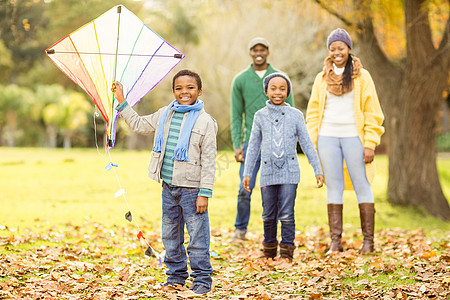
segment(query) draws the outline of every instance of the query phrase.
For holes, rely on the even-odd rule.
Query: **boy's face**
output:
[[[198,97],[202,95],[202,90],[199,90],[197,83],[195,78],[190,76],[184,75],[176,78],[174,85],[174,91],[173,91],[175,98],[179,104],[184,105],[191,105],[195,103]]]
[[[270,101],[273,105],[278,105],[282,106],[285,105],[285,100],[287,97],[288,86],[286,80],[283,78],[278,76],[271,79],[270,80],[268,84],[267,95]]]

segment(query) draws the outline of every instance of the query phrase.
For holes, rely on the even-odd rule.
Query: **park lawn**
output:
[[[161,186],[146,177],[149,151],[129,151],[113,149],[111,155],[120,184],[113,170],[107,172],[104,167],[110,162],[108,154],[94,149],[63,149],[0,148],[0,259],[0,299],[5,292],[24,297],[30,292],[44,296],[49,293],[57,294],[63,299],[97,298],[102,299],[114,298],[111,289],[117,290],[115,297],[123,296],[130,299],[166,299],[170,293],[160,288],[165,279],[165,267],[143,255],[147,245],[135,237],[139,230],[136,225],[125,220],[124,216],[128,209],[123,197],[114,198],[114,194],[122,187],[126,190],[126,197],[136,222],[155,250],[162,251],[163,247],[160,237],[161,207]],[[296,249],[294,265],[289,265],[281,261],[265,262],[258,260],[262,238],[261,199],[258,189],[254,194],[248,241],[235,244],[231,239],[235,214],[237,187],[239,183],[238,169],[231,152],[218,152],[216,184],[209,208],[212,235],[211,248],[215,285],[211,298],[222,299],[234,295],[264,299],[268,296],[283,296],[318,299],[332,297],[347,299],[388,296],[400,299],[416,295],[423,296],[444,295],[442,289],[450,285],[449,265],[450,261],[449,250],[450,224],[431,217],[418,208],[393,207],[386,201],[387,163],[386,156],[377,156],[377,175],[372,185],[376,200],[376,253],[372,256],[359,257],[357,250],[361,243],[361,237],[356,199],[353,192],[345,192],[343,243],[347,251],[335,257],[324,254],[329,241],[326,211],[326,189],[316,189],[312,169],[304,156],[300,155],[302,177],[296,204]],[[450,200],[450,159],[438,159],[441,182],[445,194]],[[184,291],[175,291],[176,296],[183,297]]]
[[[111,154],[112,162],[120,166],[115,169],[119,183],[113,170],[107,172],[104,167],[110,162],[109,155],[102,150],[90,149],[71,149],[0,148],[0,199],[2,207],[0,211],[0,224],[16,230],[61,224],[68,222],[79,224],[89,220],[106,225],[126,225],[124,215],[129,209],[123,197],[114,198],[115,193],[121,188],[125,189],[127,202],[136,219],[145,218],[147,227],[159,229],[161,217],[161,185],[147,178],[147,167],[150,155],[148,151],[128,151],[112,149]],[[377,174],[372,185],[376,203],[376,226],[380,229],[399,227],[414,230],[422,228],[428,232],[438,229],[445,231],[450,231],[450,224],[438,220],[428,215],[422,209],[407,207],[394,207],[386,201],[387,171],[387,156],[376,156]],[[238,170],[239,165],[235,163],[231,152],[218,152],[216,179],[213,197],[210,201],[209,213],[212,228],[233,229],[236,207],[236,198],[239,181]],[[327,225],[326,202],[326,188],[319,189],[315,188],[315,180],[312,169],[305,156],[300,155],[302,180],[299,186],[296,204],[296,225],[298,230]],[[352,232],[359,227],[359,215],[356,198],[353,191],[346,191],[344,197],[344,224]],[[252,215],[249,226],[250,232],[262,232],[261,212],[262,208],[258,184],[252,198]],[[438,166],[441,177],[441,183],[446,197],[450,200],[450,159],[438,159]]]

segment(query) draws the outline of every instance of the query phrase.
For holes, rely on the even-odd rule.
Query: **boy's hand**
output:
[[[324,182],[324,176],[322,175],[318,175],[316,176],[317,188],[321,188],[323,186]]]
[[[369,148],[364,148],[364,162],[367,163],[371,163],[374,159],[374,150]]]
[[[242,181],[243,187],[246,191],[251,192],[250,187],[250,177],[246,176],[243,179],[243,183]]]
[[[123,95],[123,87],[121,83],[117,81],[114,81],[112,85],[111,91],[113,92],[116,99],[118,100],[119,104],[122,104],[125,100],[125,99]]]
[[[196,208],[197,206],[196,214],[201,214],[205,212],[208,208],[208,202],[209,198],[202,196],[198,196],[197,200],[196,201]]]
[[[243,162],[244,160],[244,153],[242,148],[238,148],[234,149],[234,154],[236,162]]]

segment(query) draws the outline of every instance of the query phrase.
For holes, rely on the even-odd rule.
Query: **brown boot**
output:
[[[343,228],[343,217],[342,219],[343,211],[343,204],[327,204],[328,214],[328,218],[330,230],[331,240],[331,244],[329,252],[342,252],[343,248],[341,240]]]
[[[263,255],[259,258],[266,258],[266,259],[270,258],[274,259],[276,257],[278,248],[278,242],[272,243],[267,243],[263,242]]]
[[[368,254],[374,252],[374,229],[375,221],[374,216],[375,212],[374,203],[359,203],[360,214],[361,226],[364,239],[363,240],[363,244],[361,250],[361,254]]]
[[[285,259],[287,258],[289,261],[289,263],[292,263],[294,250],[296,249],[295,245],[280,244],[280,258]]]

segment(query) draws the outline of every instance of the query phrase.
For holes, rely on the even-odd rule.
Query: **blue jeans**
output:
[[[187,249],[189,257],[190,265],[192,272],[190,275],[194,278],[193,285],[201,285],[211,288],[212,280],[211,275],[213,271],[210,261],[209,249],[210,243],[210,232],[208,210],[202,214],[196,214],[196,202],[199,192],[199,188],[172,187],[163,182],[162,199],[162,240],[166,251],[164,262],[168,268],[167,275],[168,275],[167,282],[180,284],[184,285],[185,281],[188,277],[187,264],[187,257],[184,245],[184,229],[185,223],[190,239]]]
[[[277,242],[277,225],[279,220],[281,223],[281,240],[280,244],[294,245],[295,233],[295,213],[294,208],[297,189],[298,184],[284,184],[280,185],[274,185],[266,186],[261,188],[263,211],[262,217],[264,226],[264,243],[273,243]]]
[[[357,197],[358,203],[374,203],[374,199],[371,187],[367,179],[364,158],[364,150],[359,137],[352,137],[340,138],[323,136],[319,136],[317,145],[318,153],[322,166],[325,178],[327,189],[327,204],[343,204],[343,194],[345,186],[343,170],[343,159],[345,159],[346,166],[354,189]]]
[[[245,165],[245,161],[240,163],[240,168],[239,170],[240,182],[237,203],[237,211],[235,225],[235,229],[247,230],[248,222],[249,224],[250,214],[251,192],[246,191],[243,187],[242,180],[243,182],[243,176]],[[250,190],[252,191],[255,186],[256,179],[260,166],[261,160],[261,156],[259,155],[257,160],[251,177],[250,184]],[[244,161],[247,152],[248,144],[249,143],[245,142],[243,144]]]

